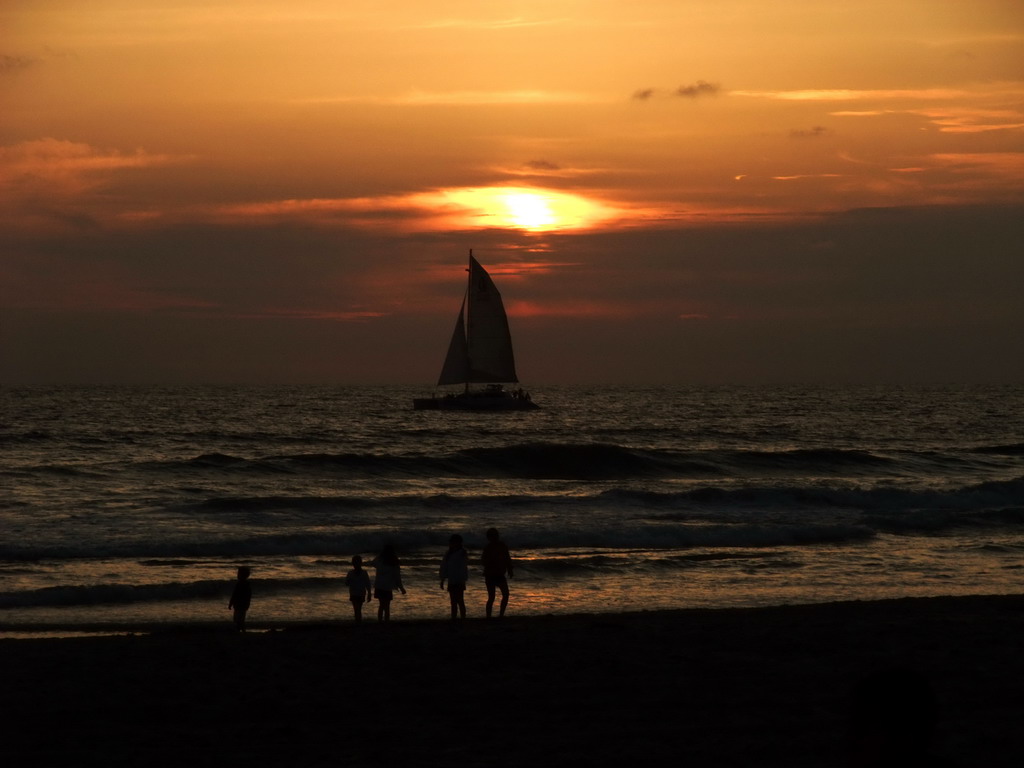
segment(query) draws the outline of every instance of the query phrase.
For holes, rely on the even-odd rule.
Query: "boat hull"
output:
[[[482,393],[460,394],[426,398],[414,398],[413,405],[415,410],[476,411],[487,411],[494,412],[535,410],[539,408],[532,400],[507,394],[497,395]]]

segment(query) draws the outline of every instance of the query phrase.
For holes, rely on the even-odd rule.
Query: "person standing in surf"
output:
[[[499,618],[504,616],[509,600],[509,588],[507,578],[513,577],[513,563],[507,545],[501,540],[497,528],[489,528],[486,533],[488,542],[483,549],[482,558],[482,563],[487,594],[486,616],[489,620],[492,616],[492,611],[497,589],[500,589],[502,595],[499,611]]]
[[[242,566],[237,569],[237,580],[228,603],[228,609],[233,611],[233,621],[238,632],[245,632],[246,615],[251,603],[252,594],[249,579],[252,570],[247,566]]]
[[[407,593],[401,580],[400,562],[392,544],[386,544],[378,556],[370,564],[375,569],[374,588],[374,595],[378,601],[378,608],[377,615],[378,621],[390,621],[390,607],[396,587],[403,595]]]
[[[440,583],[441,589],[445,589],[445,582],[447,579],[452,621],[458,618],[465,619],[466,609],[464,596],[468,575],[468,554],[463,547],[463,540],[460,534],[454,534],[450,537],[449,548],[445,554],[440,569]]]
[[[357,625],[362,619],[362,608],[364,603],[372,599],[372,589],[369,575],[362,567],[362,557],[357,555],[352,558],[352,568],[346,576],[345,582],[349,590],[350,600],[353,606],[354,616]]]

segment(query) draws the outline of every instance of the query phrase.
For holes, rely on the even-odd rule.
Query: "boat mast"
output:
[[[470,391],[470,383],[468,380],[468,372],[472,367],[468,357],[468,350],[470,349],[469,338],[469,331],[470,325],[469,318],[472,311],[472,303],[469,299],[472,286],[472,269],[473,253],[472,248],[469,251],[469,257],[466,270],[468,274],[467,281],[466,299],[465,303],[466,307],[466,319],[465,326],[467,359],[467,380],[464,384],[464,394],[468,396]]]

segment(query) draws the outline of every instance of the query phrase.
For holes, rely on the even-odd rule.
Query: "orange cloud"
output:
[[[772,179],[780,181],[786,181],[806,179],[825,178],[839,178],[843,177],[843,174],[830,173],[823,173],[819,174],[806,174],[784,175],[779,175],[771,177]]]
[[[1024,112],[1018,110],[1002,109],[990,109],[948,106],[924,109],[853,111],[835,111],[828,114],[839,117],[863,117],[900,114],[909,114],[927,117],[932,124],[937,126],[942,133],[978,133],[996,131],[1024,129]]]
[[[515,29],[525,27],[539,27],[560,25],[567,22],[562,18],[543,18],[531,19],[518,16],[486,19],[451,18],[427,22],[421,25],[423,29],[467,29],[471,31],[476,30],[494,30]]]
[[[117,173],[168,165],[184,159],[161,154],[153,154],[140,149],[132,153],[124,153],[114,150],[101,150],[84,143],[46,138],[0,147],[0,220],[19,230],[52,226],[56,223],[77,228],[94,227],[101,221],[133,224],[158,218],[161,214],[154,211],[130,211],[123,208],[125,201],[118,201],[110,197],[100,198],[92,193],[107,186]]]
[[[1024,113],[1018,110],[967,108],[935,108],[931,109],[912,110],[911,113],[926,116],[943,132],[954,133],[976,133],[1005,130],[1024,130]]]
[[[571,299],[560,299],[556,302],[547,303],[514,300],[505,302],[510,315],[519,318],[549,318],[553,317],[574,318],[623,318],[638,315],[638,308],[636,304],[596,301],[595,300]]]
[[[338,322],[362,322],[387,316],[391,313],[372,311],[345,311],[306,309],[284,309],[266,308],[252,312],[233,312],[226,315],[237,319],[267,319],[320,320]]]
[[[0,187],[30,186],[39,183],[46,185],[52,191],[76,193],[96,185],[99,181],[99,174],[118,170],[166,165],[176,160],[166,155],[152,155],[140,149],[129,155],[114,150],[102,151],[87,144],[49,138],[0,147]]]
[[[539,232],[590,229],[612,221],[638,215],[635,210],[580,193],[572,193],[535,187],[494,186],[490,187],[463,187],[371,198],[285,200],[222,206],[215,212],[219,218],[236,219],[307,218],[323,223],[333,222],[372,227],[384,226],[401,228],[408,231],[430,231],[455,229],[499,228]]]
[[[1011,178],[1017,181],[1024,177],[1024,152],[995,152],[993,153],[943,153],[931,155],[931,159],[953,169],[970,170],[986,170],[992,175]]]
[[[410,106],[476,106],[577,104],[598,103],[606,99],[579,92],[538,90],[417,91],[388,95],[333,96],[292,99],[288,103],[300,105],[359,104]]]
[[[932,99],[956,99],[974,95],[967,91],[950,89],[931,88],[927,89],[812,89],[777,91],[761,91],[739,90],[729,91],[730,95],[788,101],[846,101],[900,99],[925,100]]]

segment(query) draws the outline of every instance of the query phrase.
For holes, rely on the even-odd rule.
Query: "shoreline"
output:
[[[849,766],[848,709],[852,687],[870,671],[894,665],[919,671],[934,689],[940,710],[933,751],[959,765],[1012,766],[1020,763],[1017,729],[1023,711],[1024,661],[1019,642],[1024,633],[1024,596],[990,595],[788,605],[766,608],[692,609],[478,619],[344,622],[296,624],[238,635],[223,625],[175,625],[124,635],[0,640],[5,750],[17,765],[240,765],[245,764],[475,766],[595,766],[642,758],[682,765]]]
[[[516,613],[514,602],[506,620],[510,622],[563,621],[641,616],[655,617],[679,614],[705,614],[755,612],[849,605],[883,605],[896,603],[938,601],[1005,600],[1013,602],[1019,596],[1009,593],[981,593],[977,594],[943,594],[794,602],[763,605],[715,606],[693,606],[673,608],[638,608],[634,610],[616,611],[530,613],[524,614]],[[112,621],[98,621],[69,624],[56,622],[10,623],[0,622],[0,640],[71,639],[90,637],[142,636],[165,633],[234,633],[230,615],[221,619]],[[246,625],[250,634],[318,630],[343,630],[357,626],[350,615],[342,615],[337,618],[318,618],[310,620],[273,619],[249,620]],[[407,619],[401,612],[391,621],[404,626],[429,626],[437,623],[448,624],[446,610],[433,617],[418,616]],[[363,625],[374,625],[378,623],[372,611],[364,614]],[[487,621],[482,614],[470,613],[465,621],[470,623]],[[1024,603],[1024,594],[1018,598]],[[346,601],[341,608],[349,607]]]

